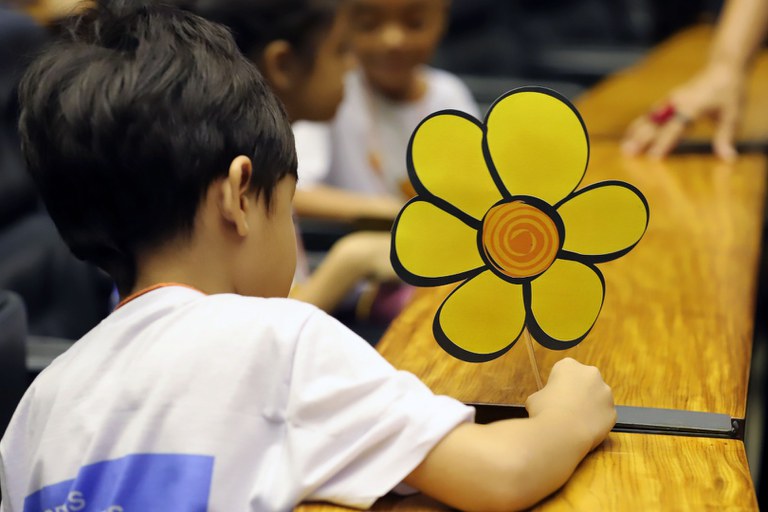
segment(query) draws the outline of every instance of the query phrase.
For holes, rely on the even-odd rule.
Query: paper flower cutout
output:
[[[391,259],[396,272],[406,281],[417,286],[436,286],[465,281],[444,300],[435,317],[433,330],[438,343],[452,355],[465,361],[480,362],[497,358],[512,347],[526,326],[538,343],[555,351],[575,346],[590,332],[603,305],[605,281],[595,264],[612,260],[628,252],[643,236],[650,216],[647,201],[635,187],[620,181],[601,182],[575,191],[586,171],[590,148],[584,123],[575,108],[563,97],[548,89],[527,87],[512,91],[495,101],[483,123],[460,111],[440,111],[424,119],[413,134],[408,149],[408,173],[417,194],[399,213],[393,228]]]

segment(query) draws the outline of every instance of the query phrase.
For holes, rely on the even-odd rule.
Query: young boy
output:
[[[231,30],[241,52],[256,64],[267,82],[283,104],[290,121],[328,121],[333,117],[342,99],[344,73],[348,66],[348,21],[340,0],[176,0],[178,5],[209,20],[222,24]],[[349,296],[363,283],[394,282],[397,278],[389,260],[390,237],[388,233],[372,232],[357,232],[340,238],[311,274],[306,256],[300,248],[296,276],[290,297],[307,302],[329,312],[340,313],[338,305],[351,301]],[[369,201],[366,206],[374,210],[378,207]]]
[[[295,263],[291,202],[296,178],[296,161],[289,120],[255,68],[240,54],[226,29],[171,7],[113,2],[96,6],[68,23],[69,35],[42,55],[30,68],[20,88],[22,140],[29,167],[58,226],[73,251],[110,271],[125,298],[118,309],[38,377],[23,399],[0,446],[1,512],[60,510],[82,511],[284,511],[309,498],[364,508],[402,481],[460,509],[504,510],[529,506],[562,485],[582,458],[606,436],[615,418],[611,393],[596,370],[566,359],[553,368],[546,388],[528,398],[529,419],[472,425],[472,410],[451,398],[435,396],[411,374],[396,371],[360,338],[314,307],[286,299]]]
[[[360,216],[384,216],[386,212],[352,211],[363,200],[382,202],[385,197],[402,205],[413,193],[407,175],[405,162],[409,138],[421,120],[437,110],[457,109],[478,117],[479,113],[470,92],[460,79],[450,73],[427,66],[445,30],[450,2],[446,0],[348,0],[351,31],[350,44],[359,66],[346,76],[345,96],[335,118],[330,124],[302,123],[294,128],[302,178],[296,201],[299,215],[332,217],[342,219]]]

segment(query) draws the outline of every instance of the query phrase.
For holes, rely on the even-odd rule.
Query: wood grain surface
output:
[[[721,164],[709,155],[680,155],[661,162],[623,157],[613,141],[592,143],[591,160],[583,185],[607,179],[622,179],[636,186],[645,194],[650,206],[650,223],[643,239],[627,256],[598,266],[607,280],[604,307],[593,330],[582,343],[570,350],[552,351],[536,345],[536,356],[545,379],[554,362],[567,356],[599,367],[614,391],[617,404],[724,413],[742,419],[745,413],[766,177],[766,159],[760,155],[742,156],[734,165]],[[451,288],[421,289],[413,302],[396,320],[377,347],[394,366],[417,374],[437,393],[446,394],[467,402],[494,403],[522,403],[537,387],[522,341],[497,360],[480,364],[462,362],[446,354],[435,342],[432,332],[433,315]],[[493,297],[488,297],[488,307],[493,307]]]
[[[590,167],[583,185],[607,179],[623,179],[638,187],[648,198],[651,214],[649,229],[640,244],[625,257],[599,266],[607,282],[605,305],[596,325],[584,342],[569,351],[553,352],[537,347],[536,355],[545,377],[557,359],[568,356],[599,367],[614,390],[618,404],[716,412],[744,418],[766,182],[766,158],[762,155],[743,156],[733,165],[722,164],[709,154],[676,155],[663,162],[622,157],[616,144],[631,120],[644,113],[671,88],[691,75],[704,61],[712,31],[710,27],[696,27],[672,38],[634,67],[603,82],[577,101],[593,140]],[[758,509],[742,441],[612,433],[604,444],[584,460],[568,484],[534,509],[548,511],[710,510],[753,511]],[[419,289],[413,301],[395,321],[377,348],[394,366],[417,373],[433,390],[468,402],[521,403],[536,387],[522,342],[496,361],[479,365],[457,361],[442,351],[432,336],[432,318],[451,287]],[[750,86],[750,100],[740,137],[742,141],[768,141],[768,55],[764,52],[757,62]],[[419,494],[405,498],[389,496],[379,500],[371,510],[423,512],[449,509]],[[707,122],[699,122],[691,131],[690,140],[708,140],[712,130]],[[323,504],[299,506],[299,512],[333,512],[347,509]]]
[[[656,48],[637,64],[604,80],[585,93],[576,103],[593,138],[618,138],[623,135],[628,125],[637,117],[648,113],[652,106],[665,101],[670,90],[694,75],[704,64],[709,54],[709,47],[713,31],[711,26],[702,25],[680,32]],[[768,144],[768,54],[764,50],[756,60],[749,82],[747,101],[738,140],[744,142]],[[710,142],[714,124],[711,119],[703,119],[694,123],[685,139],[689,141]]]
[[[732,440],[612,433],[604,444],[586,458],[565,486],[533,509],[546,512],[645,511],[758,511],[753,485],[748,468],[743,442]],[[371,510],[381,511],[431,512],[451,509],[422,495],[405,498],[390,496],[380,499]],[[297,507],[296,512],[339,512],[350,509],[326,504],[310,504]]]

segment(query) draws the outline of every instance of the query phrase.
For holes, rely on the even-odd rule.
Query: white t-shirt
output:
[[[365,194],[400,196],[407,180],[406,157],[408,143],[412,133],[421,121],[431,113],[446,109],[460,110],[478,117],[478,108],[468,88],[458,77],[446,71],[425,67],[423,71],[427,86],[423,98],[412,102],[398,102],[390,100],[371,90],[360,70],[351,71],[346,77],[344,99],[334,120],[329,123],[298,122],[293,125],[299,162],[299,186],[306,189],[320,183]],[[371,155],[378,161],[378,171],[372,163]]]
[[[394,487],[420,463],[433,446],[458,424],[472,419],[474,410],[451,398],[433,395],[414,375],[396,370],[364,341],[328,315],[311,306],[287,299],[264,299],[225,294],[207,296],[190,288],[172,286],[150,291],[118,309],[45,370],[27,391],[0,445],[0,470],[3,512],[85,511],[285,511],[308,498],[364,508]]]

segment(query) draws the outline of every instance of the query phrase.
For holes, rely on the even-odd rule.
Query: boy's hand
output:
[[[439,443],[405,481],[423,492],[462,510],[525,510],[557,489],[568,479],[584,456],[604,439],[614,424],[616,416],[611,391],[596,368],[583,365],[567,357],[553,366],[547,386],[529,397],[526,404],[530,417],[526,419],[510,419],[487,424],[463,424],[458,426]]]
[[[605,383],[596,367],[583,365],[571,358],[565,358],[554,365],[546,385],[543,389],[529,396],[525,404],[531,418],[543,414],[562,414],[569,425],[580,426],[590,441],[593,449],[602,442],[616,422],[616,412],[611,388]]]

